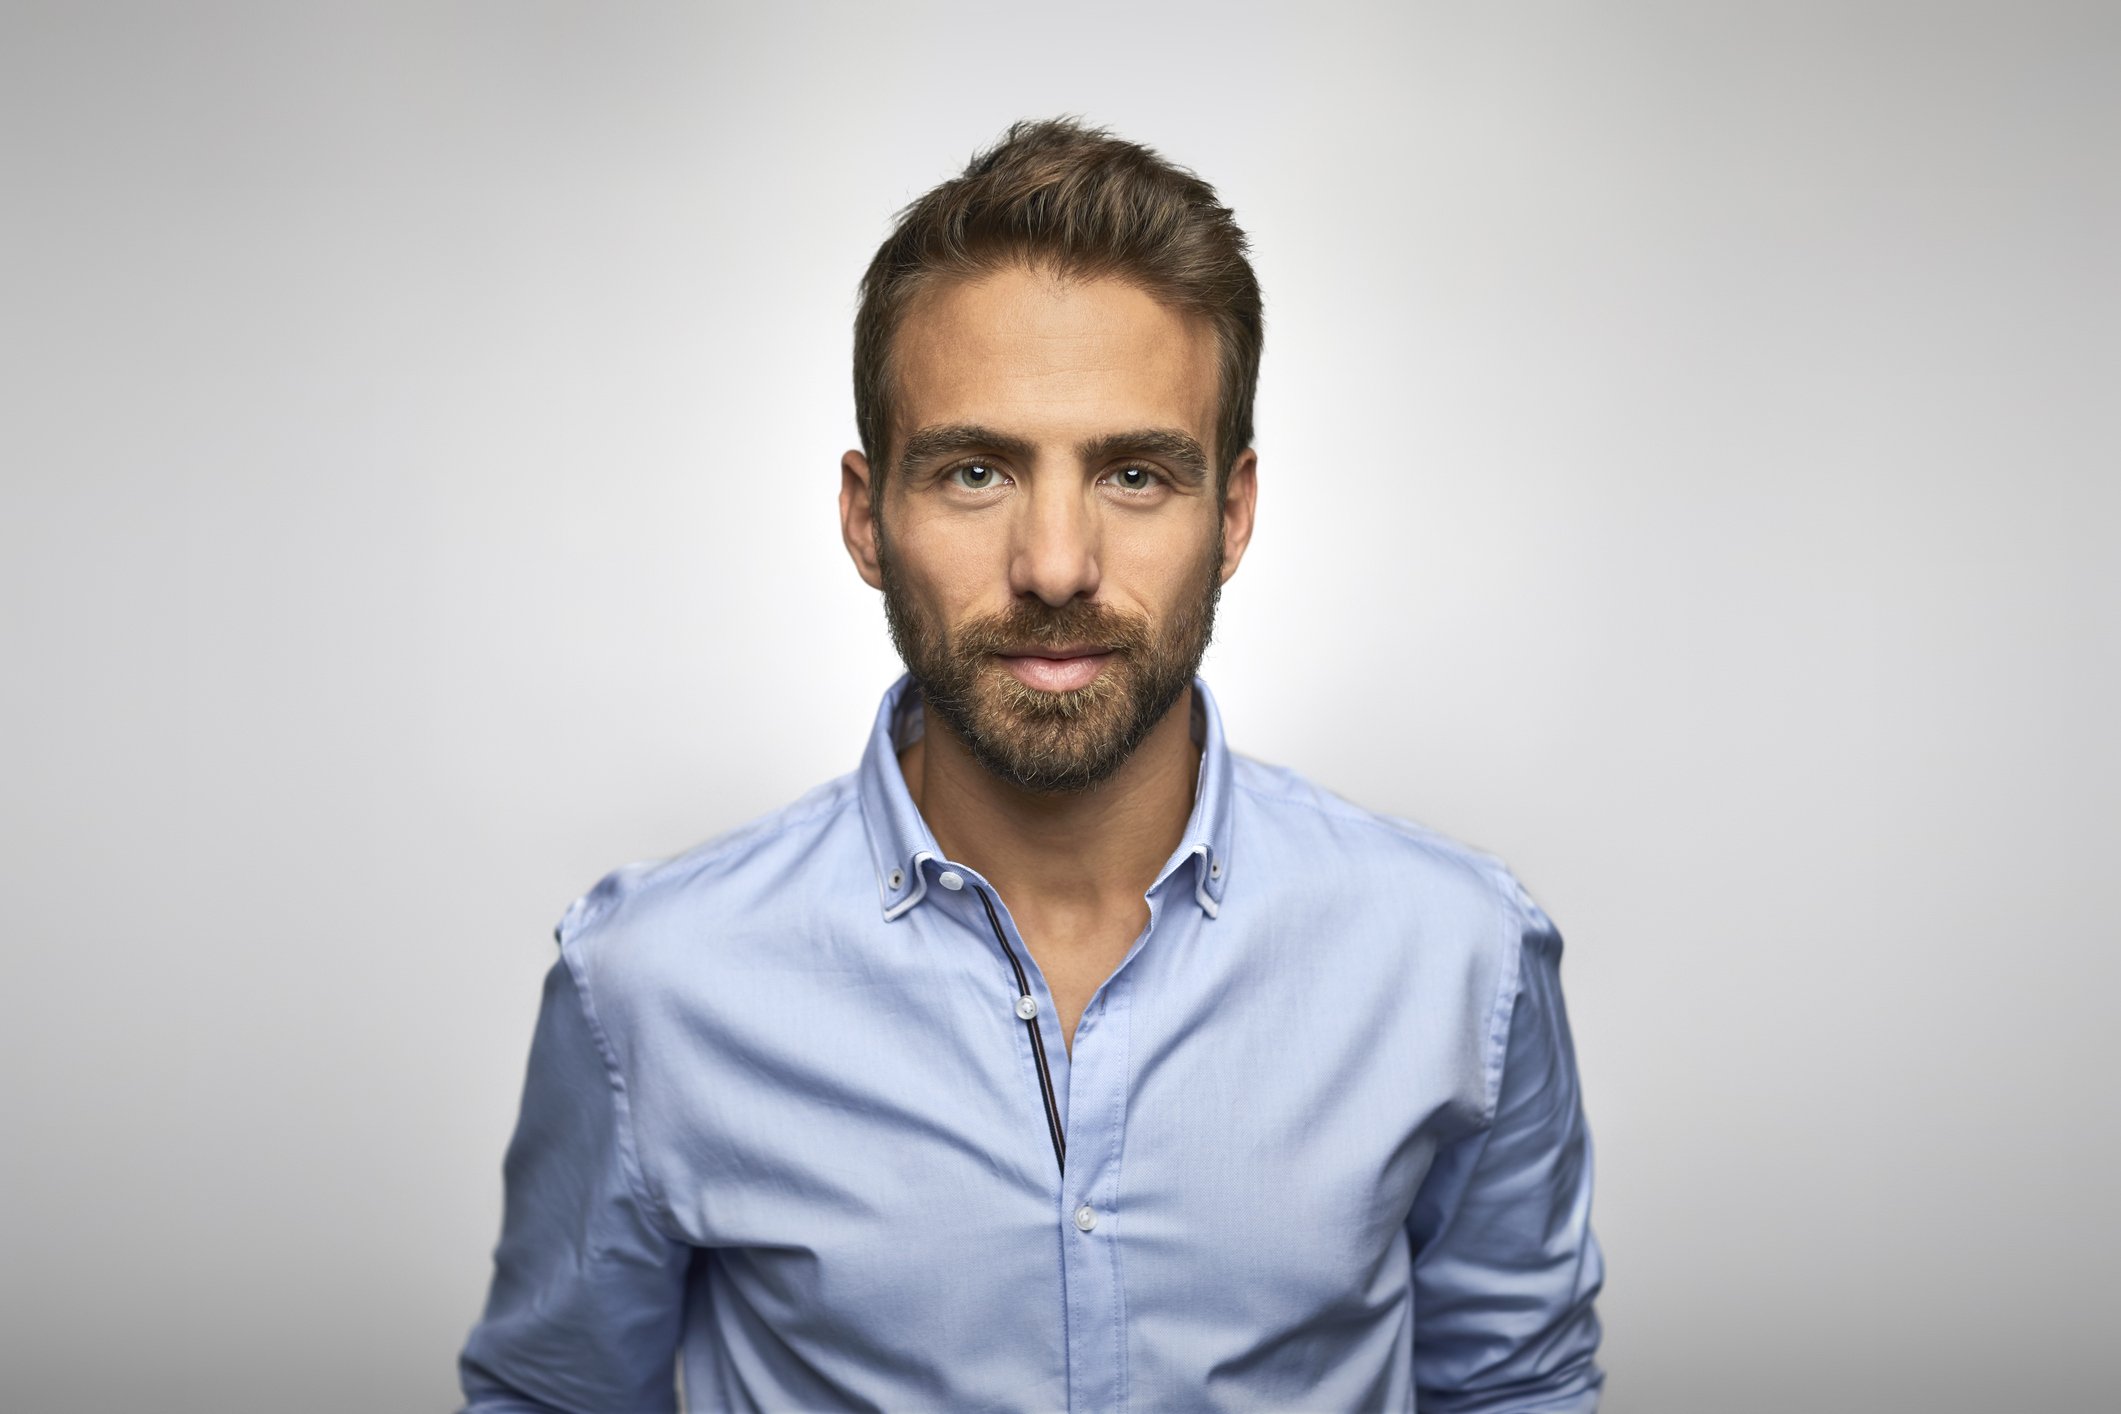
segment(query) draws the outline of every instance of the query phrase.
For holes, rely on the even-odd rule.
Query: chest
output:
[[[1192,922],[1126,956],[1132,937],[1112,939],[1111,951],[1038,958],[1052,1013],[1073,1041],[1064,1053],[1047,1029],[1047,1072],[1068,1138],[1064,1173],[1049,1146],[1040,1077],[1009,970],[991,939],[932,928],[905,950],[919,964],[884,972],[786,974],[692,998],[682,1035],[637,1086],[650,1177],[697,1245],[711,1249],[725,1294],[793,1344],[819,1351],[874,1340],[873,1359],[947,1371],[971,1355],[961,1338],[975,1329],[1019,1349],[1064,1341],[1089,1301],[1202,1335],[1157,1346],[1208,1351],[1226,1337],[1386,1310],[1408,1271],[1404,1222],[1429,1163],[1481,1086],[1464,1041],[1448,1028],[1408,1025],[1396,990],[1429,982],[1334,956],[1333,943],[1226,925],[1208,937]]]

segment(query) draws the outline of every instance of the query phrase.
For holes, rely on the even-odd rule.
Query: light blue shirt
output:
[[[619,869],[566,911],[535,1031],[519,1123],[505,1159],[506,1211],[488,1303],[460,1358],[468,1409],[623,1414],[677,1408],[679,1378],[689,1410],[1404,1410],[1557,1414],[1596,1408],[1601,1255],[1590,1228],[1591,1153],[1558,975],[1560,937],[1500,862],[1228,751],[1214,700],[1196,679],[1193,729],[1203,753],[1190,823],[1147,894],[1150,922],[1084,1010],[1069,1054],[1048,988],[1003,899],[974,868],[943,856],[906,789],[896,752],[922,730],[918,695],[903,678],[885,697],[861,767],[774,815],[666,862]]]

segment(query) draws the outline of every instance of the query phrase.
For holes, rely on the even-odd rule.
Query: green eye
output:
[[[990,488],[996,481],[997,473],[993,467],[984,464],[972,463],[955,468],[951,473],[951,479],[967,489],[980,490]]]
[[[1114,474],[1114,482],[1125,490],[1136,491],[1145,489],[1153,484],[1154,480],[1153,474],[1140,466],[1125,467]]]

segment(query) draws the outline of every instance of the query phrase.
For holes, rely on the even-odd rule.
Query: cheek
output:
[[[1117,589],[1143,600],[1146,607],[1162,611],[1196,594],[1214,555],[1217,522],[1178,525],[1146,523],[1113,527],[1107,531],[1103,569],[1106,580]]]
[[[893,522],[889,542],[894,570],[908,590],[947,619],[954,620],[987,606],[982,601],[1007,598],[1005,553],[991,533],[959,516],[916,516]]]

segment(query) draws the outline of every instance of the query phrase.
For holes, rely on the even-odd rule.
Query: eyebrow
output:
[[[1101,462],[1131,455],[1157,459],[1170,465],[1183,481],[1195,486],[1207,480],[1207,456],[1196,438],[1175,429],[1145,428],[1100,435],[1076,444],[1077,455],[1085,462]],[[965,452],[993,452],[1025,463],[1033,459],[1035,449],[1029,440],[973,424],[948,424],[922,428],[909,436],[898,465],[902,477],[918,464]]]
[[[1129,456],[1152,458],[1170,465],[1188,485],[1198,485],[1206,480],[1208,468],[1207,456],[1197,440],[1182,431],[1150,428],[1103,435],[1078,444],[1077,453],[1085,462],[1101,462]]]
[[[902,477],[918,464],[965,452],[983,452],[998,453],[1020,461],[1032,459],[1032,445],[1026,440],[973,424],[947,424],[922,428],[909,436],[899,462],[899,471]]]

